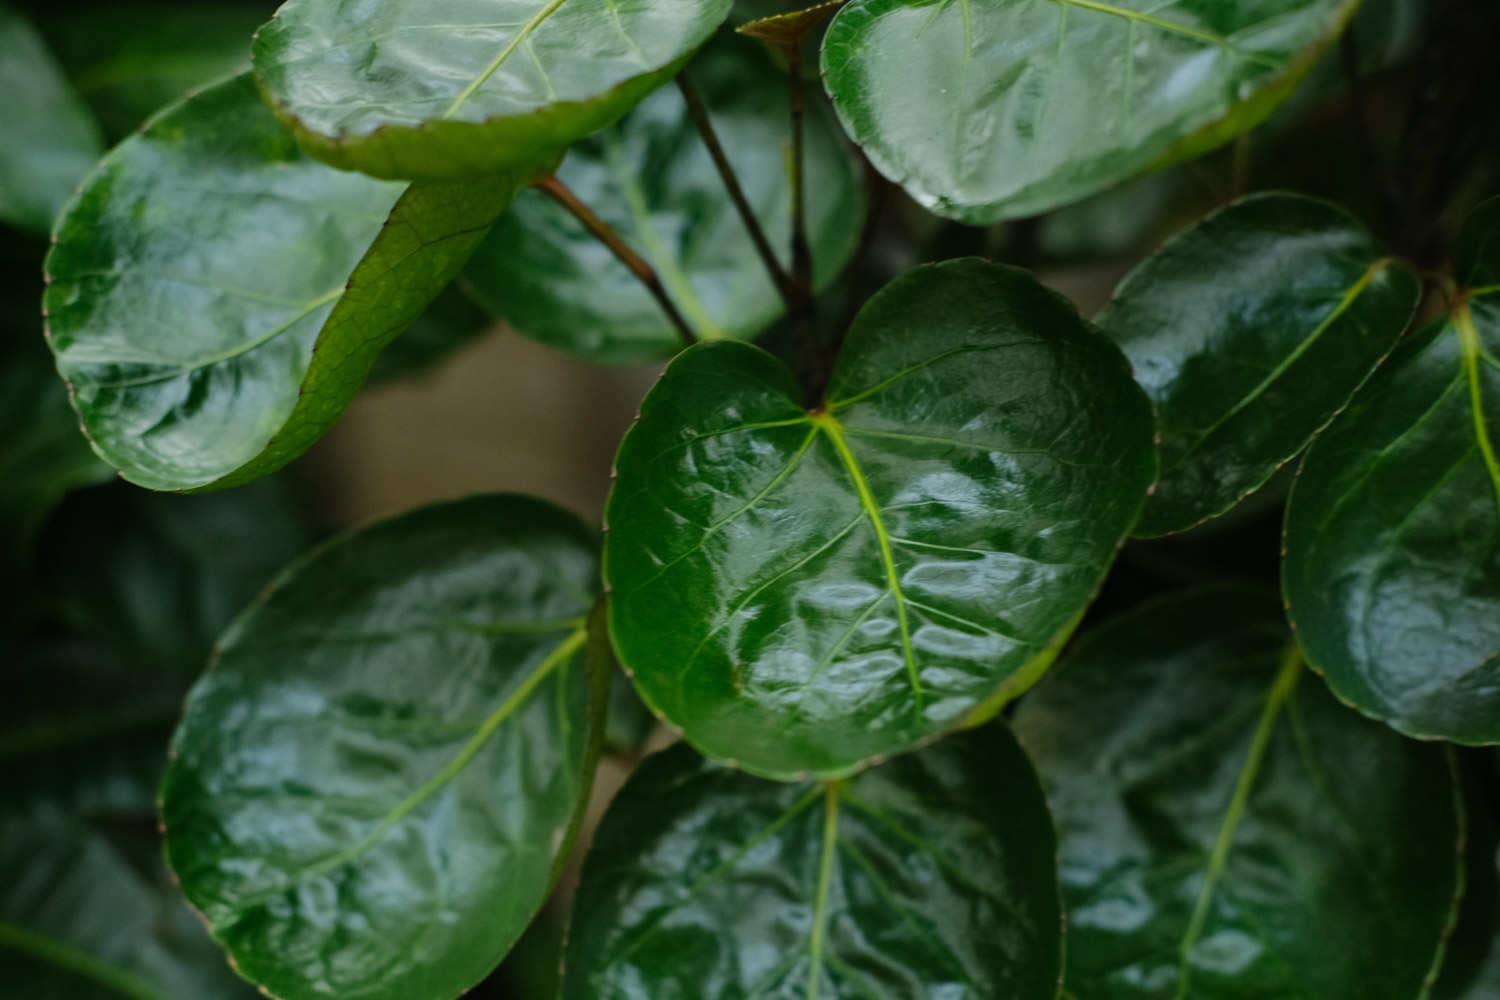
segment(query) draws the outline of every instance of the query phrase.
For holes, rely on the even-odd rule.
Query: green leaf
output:
[[[287,572],[222,638],[215,662],[190,695],[160,796],[169,864],[242,975],[285,1000],[333,996],[346,1000],[434,1000],[456,996],[488,974],[523,931],[548,894],[586,800],[601,739],[607,665],[584,655],[596,574],[595,539],[574,517],[528,497],[490,496],[426,507],[329,544]]]
[[[784,308],[679,93],[673,87],[652,95],[617,126],[572,148],[557,175],[652,264],[679,310],[701,339],[751,338],[782,315]],[[538,191],[526,191],[499,222],[467,268],[466,284],[480,301],[526,335],[596,361],[630,362],[669,357],[681,348],[680,336],[643,285],[565,210]],[[694,61],[690,73],[712,114],[714,127],[768,239],[789,267],[791,196],[786,163],[788,136],[786,79],[753,44],[724,39]],[[819,289],[833,280],[855,252],[864,210],[858,163],[830,115],[812,112],[806,122],[805,171],[809,191],[808,230]]]
[[[97,638],[134,669],[179,680],[184,686],[205,666],[215,639],[282,567],[305,550],[314,539],[290,483],[284,477],[274,477],[234,490],[200,497],[152,494],[123,485],[82,494],[62,506],[40,540],[43,559],[40,588],[55,605],[57,616],[74,631]]]
[[[995,711],[1036,679],[1074,626],[1137,517],[1155,470],[1151,412],[1115,347],[1024,272],[969,258],[913,270],[870,299],[850,330],[823,405],[805,411],[789,370],[757,348],[731,342],[698,345],[672,362],[621,446],[606,514],[605,570],[614,642],[642,697],[703,752],[768,777],[840,776]]]
[[[85,106],[74,92],[34,27],[10,7],[0,4],[0,91],[6,95],[5,136],[0,145],[0,221],[42,233],[48,232],[59,209],[103,151],[99,130]]]
[[[768,783],[707,763],[682,745],[647,760],[620,792],[596,834],[573,909],[562,996],[566,1000],[743,1000],[762,998],[964,997],[973,1000],[1050,1000],[1057,992],[1062,940],[1056,878],[1056,841],[1034,773],[1007,728],[995,723],[833,785]]]
[[[170,674],[128,665],[102,645],[76,637],[0,640],[0,662],[5,666],[6,692],[0,703],[0,976],[6,995],[29,1000],[160,1000],[240,998],[254,994],[237,982],[216,947],[183,902],[162,863],[152,801],[172,720],[180,709],[184,681]]]
[[[675,73],[728,15],[732,0],[627,0],[606,5],[568,0],[377,0],[354,7],[329,0],[289,0],[258,33],[252,49],[256,73],[269,99],[309,151],[333,165],[388,178],[449,179],[523,168],[610,124]]]
[[[49,332],[59,367],[97,452],[132,481],[152,489],[185,490],[235,485],[268,474],[302,453],[336,418],[360,385],[378,351],[405,328],[445,286],[526,177],[517,172],[469,184],[401,185],[343,173],[307,158],[260,100],[248,74],[190,95],[109,154],[59,224],[57,241],[47,259]]]
[[[1303,652],[1341,698],[1409,735],[1471,743],[1500,743],[1500,473],[1500,239],[1500,200],[1475,213],[1461,241],[1457,272],[1469,287],[1458,292],[1451,314],[1405,346],[1309,451],[1293,487],[1287,513],[1282,584]]]
[[[1352,15],[1359,0],[1296,0],[1272,4],[1254,0],[1200,0],[1168,7],[1142,0],[956,0],[850,0],[829,27],[822,49],[823,78],[846,129],[879,170],[933,212],[976,225],[1034,215],[1086,197],[1144,170],[1199,154],[1258,124],[1284,98]]]
[[[148,116],[194,88],[233,74],[248,62],[251,35],[265,17],[257,4],[217,3],[198,0],[191,4],[134,1],[129,3],[112,3],[106,7],[63,8],[65,12],[43,20],[40,26],[77,91],[112,138],[118,140],[137,128]]]
[[[1461,890],[1462,811],[1445,750],[1406,741],[1339,705],[1302,665],[1272,593],[1228,587],[1167,597],[1092,633],[1021,705],[1015,725],[1041,776],[1059,831],[1063,892],[1068,911],[1067,990],[1087,1000],[1162,1000],[1277,997],[1286,1000],[1406,1000],[1427,994]]]
[[[1252,196],[1210,215],[1139,265],[1120,285],[1096,321],[1125,350],[1138,380],[1157,406],[1163,473],[1136,533],[1154,536],[1185,530],[1227,511],[1263,484],[1341,410],[1405,331],[1420,296],[1420,283],[1410,271],[1393,261],[1354,219],[1332,204],[1292,194],[1275,193]]]

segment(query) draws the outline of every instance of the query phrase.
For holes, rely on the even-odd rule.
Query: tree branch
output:
[[[798,306],[797,296],[792,286],[792,279],[777,259],[768,239],[753,210],[716,134],[708,110],[695,86],[684,70],[675,78],[691,117],[762,262],[787,309],[793,312]]]
[[[658,303],[679,334],[685,345],[692,346],[698,339],[668,295],[653,267],[630,247],[620,235],[586,205],[560,180],[554,175],[537,180],[533,185],[568,211],[625,266],[642,284]]]

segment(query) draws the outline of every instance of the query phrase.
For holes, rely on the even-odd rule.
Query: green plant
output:
[[[1500,742],[1500,199],[1484,200],[1500,164],[1498,10],[1480,0],[1126,0],[835,0],[798,10],[763,0],[289,0],[253,35],[250,70],[232,68],[258,10],[151,8],[177,35],[134,34],[118,12],[52,14],[56,58],[23,14],[0,7],[0,66],[18,123],[0,157],[0,219],[50,239],[41,304],[57,380],[27,318],[38,248],[17,236],[3,359],[5,574],[20,595],[0,621],[11,677],[0,759],[14,763],[0,814],[0,971],[15,997],[210,998],[244,993],[215,957],[270,997],[446,1000],[484,982],[513,948],[562,973],[511,983],[525,997],[606,998],[1450,998],[1498,996],[1493,757],[1473,748]],[[314,545],[288,472],[366,384],[433,365],[483,332],[483,309],[537,340],[591,361],[666,363],[617,452],[601,532],[547,501],[506,493],[435,503]],[[1092,320],[1037,275],[1103,256],[1132,265]],[[635,769],[596,827],[585,810],[604,753]],[[547,943],[549,898],[571,909],[566,944]],[[641,761],[653,718],[682,742]],[[563,878],[583,829],[590,844],[576,885]]]

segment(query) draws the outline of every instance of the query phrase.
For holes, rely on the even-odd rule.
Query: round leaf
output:
[[[1104,627],[1083,642],[1021,705],[1015,725],[1042,778],[1059,830],[1064,901],[1068,910],[1067,991],[1087,1000],[1153,1000],[1276,997],[1291,1000],[1406,1000],[1425,995],[1461,893],[1462,812],[1444,750],[1407,741],[1341,706],[1303,668],[1273,595],[1259,591],[1221,589],[1168,598]]]
[[[607,514],[605,569],[615,647],[645,700],[705,753],[769,777],[840,776],[996,710],[1037,678],[1084,609],[1137,516],[1155,471],[1151,411],[1116,348],[1024,272],[972,259],[912,270],[870,300],[850,330],[822,406],[805,411],[790,372],[768,354],[738,342],[698,345],[672,362],[621,446]]]
[[[0,221],[43,233],[49,232],[56,214],[102,152],[102,141],[95,120],[69,84],[33,26],[7,5],[0,5],[0,91],[6,95],[5,136],[0,145]]]
[[[1466,742],[1500,742],[1500,468],[1491,461],[1500,433],[1500,293],[1464,301],[1450,319],[1426,331],[1383,370],[1309,452],[1292,490],[1286,519],[1283,588],[1302,649],[1341,698],[1410,735]]]
[[[825,83],[848,133],[864,148],[875,166],[933,212],[976,225],[1032,215],[1078,200],[1153,166],[1194,156],[1256,125],[1286,96],[1356,9],[1357,0],[1299,0],[1271,5],[1260,0],[1202,0],[1169,6],[1137,0],[988,0],[850,0],[829,27],[821,52]]]
[[[744,1000],[762,998],[964,997],[970,1000],[1050,1000],[1057,992],[1061,945],[1055,839],[1035,775],[1007,729],[997,723],[831,786],[768,783],[706,763],[684,745],[647,760],[622,790],[597,831],[574,906],[565,967],[564,1000]]]
[[[1136,531],[1147,537],[1185,530],[1226,511],[1264,483],[1341,410],[1406,329],[1420,296],[1420,284],[1414,275],[1388,257],[1357,221],[1331,204],[1296,195],[1275,193],[1250,197],[1207,217],[1139,265],[1121,284],[1096,322],[1126,351],[1136,377],[1156,405],[1161,439],[1162,477]]]
[[[541,907],[570,843],[598,754],[608,671],[584,650],[596,568],[592,535],[570,515],[526,497],[483,497],[424,508],[332,543],[289,571],[222,638],[216,660],[190,696],[161,792],[168,861],[241,974],[286,1000],[332,996],[345,1000],[447,1000],[473,985],[493,968]]]
[[[254,67],[266,94],[311,153],[336,166],[382,177],[438,179],[482,175],[528,165],[611,123],[675,73],[728,15],[732,0],[615,0],[607,4],[561,0],[377,0],[355,6],[331,0],[289,0],[258,33],[253,46]]]
[[[781,301],[676,88],[654,93],[618,125],[571,149],[557,175],[652,264],[674,302],[700,339],[753,337],[783,313]],[[682,347],[679,334],[641,283],[566,211],[538,191],[526,191],[495,227],[465,271],[469,289],[493,312],[504,316],[522,333],[593,360],[629,362],[669,357]],[[726,41],[714,44],[692,66],[691,75],[710,110],[717,135],[773,248],[790,247],[791,197],[786,168],[786,78],[750,43]],[[818,195],[808,203],[808,234],[820,289],[836,276],[855,251],[863,212],[858,163],[830,116],[812,112],[807,119],[805,156],[806,186]]]
[[[243,75],[189,96],[109,154],[58,225],[57,241],[47,259],[49,332],[58,365],[96,450],[130,481],[155,489],[178,490],[234,485],[271,472],[303,453],[336,418],[362,382],[377,352],[407,326],[450,280],[525,178],[517,172],[468,185],[403,186],[336,171],[304,156]]]

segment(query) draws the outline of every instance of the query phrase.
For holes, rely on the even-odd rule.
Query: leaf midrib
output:
[[[1224,36],[1147,13],[1096,0],[1050,0],[1062,7],[1072,6],[1121,18],[1133,23],[1137,22],[1147,24],[1158,29],[1222,48],[1252,62],[1271,69],[1279,69],[1281,64],[1273,58],[1240,48]]]
[[[1176,1000],[1187,1000],[1190,994],[1192,952],[1202,934],[1217,886],[1226,868],[1233,839],[1260,771],[1280,711],[1292,694],[1301,673],[1302,661],[1298,647],[1293,643],[1284,654],[1277,675],[1271,686],[1252,737],[1251,746],[1238,776],[1234,790],[1212,847],[1203,883],[1179,948],[1179,970]]]
[[[290,882],[238,904],[239,909],[248,909],[285,892],[293,884],[328,872],[359,859],[416,808],[457,777],[490,740],[498,730],[553,672],[581,648],[587,640],[587,628],[580,627],[573,631],[548,653],[519,686],[486,719],[455,757],[436,774],[386,813],[378,823],[351,845],[296,872]]]
[[[557,11],[567,0],[551,0],[546,5],[529,19],[480,74],[461,91],[443,113],[441,117],[445,120],[453,118],[467,101],[492,77],[524,42],[539,29],[541,25]]]
[[[923,701],[923,692],[916,664],[910,633],[906,599],[901,587],[899,572],[896,566],[890,534],[883,522],[880,510],[856,457],[848,444],[842,425],[829,411],[825,410],[810,415],[811,422],[828,438],[844,465],[854,486],[860,505],[874,532],[887,579],[887,586],[895,600],[903,657],[916,704],[916,710],[920,713]]]
[[[9,948],[42,962],[98,984],[132,1000],[173,1000],[166,994],[158,991],[154,985],[138,975],[108,963],[80,948],[7,922],[0,921],[0,948]]]
[[[1208,427],[1197,434],[1196,438],[1171,467],[1163,470],[1162,479],[1186,464],[1213,435],[1254,403],[1291,369],[1353,305],[1378,275],[1395,262],[1390,258],[1380,258],[1372,263],[1354,283],[1344,292],[1331,312],[1321,320],[1306,337],[1254,387]]]
[[[1466,299],[1458,307],[1453,314],[1455,326],[1460,338],[1462,359],[1470,397],[1470,404],[1476,440],[1481,453],[1495,494],[1497,510],[1500,510],[1500,463],[1494,443],[1491,439],[1484,411],[1482,382],[1479,372],[1482,348],[1469,303]]]

